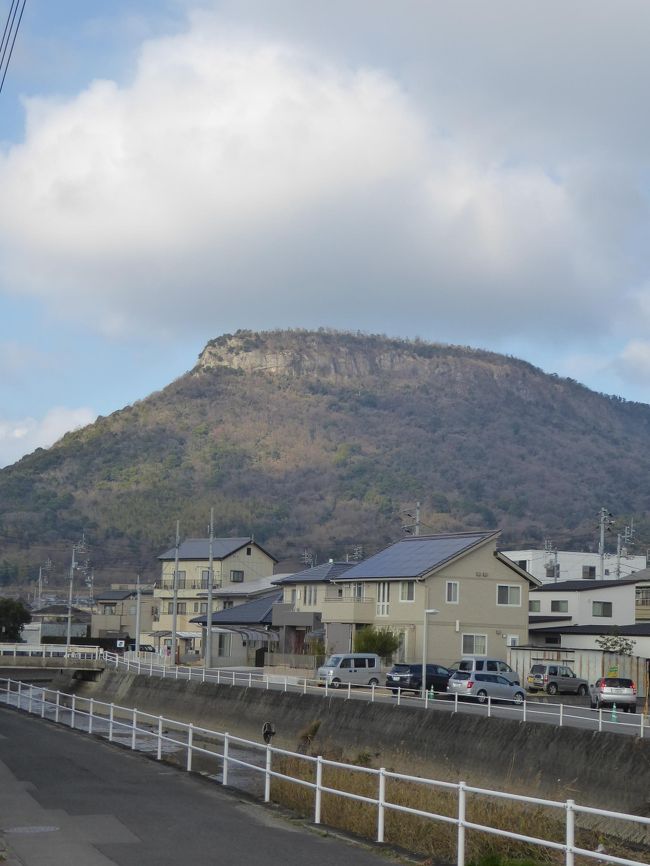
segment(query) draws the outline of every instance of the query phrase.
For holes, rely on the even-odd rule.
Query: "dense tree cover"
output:
[[[19,642],[21,639],[21,633],[24,625],[31,621],[31,616],[28,609],[23,602],[12,598],[0,598],[0,642]]]
[[[650,465],[650,407],[597,395],[574,382],[545,374],[525,362],[478,350],[352,334],[298,332],[243,333],[211,341],[195,369],[152,396],[68,436],[51,449],[38,451],[0,473],[0,581],[35,581],[39,563],[51,555],[56,565],[51,583],[65,581],[71,546],[84,532],[91,544],[96,576],[103,580],[159,576],[156,555],[172,545],[176,518],[184,536],[205,535],[210,508],[214,508],[218,535],[252,535],[278,557],[302,555],[305,546],[320,560],[345,557],[358,544],[371,553],[402,535],[403,511],[419,500],[424,531],[502,528],[504,545],[539,545],[549,536],[559,547],[594,547],[597,513],[603,504],[624,522],[634,515],[640,550],[650,543],[646,479]]]

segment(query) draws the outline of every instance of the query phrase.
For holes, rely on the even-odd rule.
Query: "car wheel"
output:
[[[513,695],[513,700],[516,705],[522,705],[525,699],[525,696],[523,692],[516,692],[514,696]]]
[[[377,686],[379,685],[379,681],[375,678],[373,678],[369,681],[369,685],[372,687],[373,686]]]
[[[587,694],[587,690],[586,686],[583,684],[579,686],[577,691],[577,695],[582,697],[586,695]]]
[[[636,705],[630,705],[630,709],[629,707],[631,713],[636,713],[637,709]]]
[[[479,690],[476,694],[476,698],[478,702],[482,704],[486,702],[488,697],[487,692],[484,690]]]
[[[396,695],[398,693],[398,689],[396,688],[392,688],[391,690],[393,695]]]
[[[341,683],[340,679],[336,678],[332,679],[332,680],[330,684],[331,688],[337,689],[340,687]]]
[[[598,707],[597,703],[593,701],[590,701],[590,708],[593,710],[597,709]]]
[[[557,694],[558,688],[556,683],[549,683],[546,690],[549,695],[553,695]]]

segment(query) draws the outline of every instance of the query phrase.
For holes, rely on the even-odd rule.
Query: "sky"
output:
[[[193,367],[207,340],[240,328],[329,327],[472,346],[510,354],[605,393],[650,403],[650,307],[649,182],[650,4],[645,0],[546,2],[535,0],[390,0],[45,0],[28,0],[0,101],[0,467],[164,386]],[[0,0],[2,26],[12,2]]]

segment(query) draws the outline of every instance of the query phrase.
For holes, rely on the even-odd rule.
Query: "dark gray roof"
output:
[[[282,601],[282,591],[274,591],[273,593],[231,608],[213,613],[212,620],[212,625],[238,625],[271,624],[272,604]],[[205,626],[207,622],[207,615],[203,614],[189,621]]]
[[[136,590],[107,590],[96,593],[96,601],[100,602],[109,601],[119,601],[136,595]]]
[[[601,589],[638,583],[638,579],[634,578],[626,578],[617,580],[603,580],[589,579],[561,581],[550,583],[545,583],[531,591],[536,593],[543,592],[589,591],[595,589]]]
[[[444,564],[458,555],[466,552],[489,539],[498,536],[498,531],[468,533],[444,534],[432,536],[416,536],[403,539],[355,566],[345,573],[344,580],[378,580],[412,578],[419,577]]]
[[[559,633],[570,636],[571,634],[582,635],[606,635],[610,634],[634,637],[635,636],[650,636],[650,621],[642,623],[635,623],[628,625],[578,625],[572,626],[568,625],[564,626],[559,625],[540,629],[535,629],[535,635]]]
[[[223,559],[246,546],[256,546],[277,563],[276,558],[249,537],[240,537],[236,538],[213,538],[213,559],[218,560]],[[190,538],[184,540],[179,547],[179,560],[209,560],[209,539],[198,539]],[[158,556],[158,560],[175,560],[175,548],[173,547]]]
[[[337,562],[330,562],[293,574],[289,575],[272,582],[277,585],[300,584],[315,582],[328,583],[340,576],[355,566],[355,563]]]
[[[529,625],[539,624],[545,622],[559,622],[570,621],[574,618],[570,615],[529,615]]]

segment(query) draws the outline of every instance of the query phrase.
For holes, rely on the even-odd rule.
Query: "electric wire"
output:
[[[2,78],[0,82],[0,93],[1,95],[4,84],[8,68],[12,57],[15,44],[25,8],[27,0],[23,0],[22,5],[15,28],[13,31],[13,40],[11,34],[14,23],[16,17],[16,13],[20,4],[20,0],[16,0],[16,3],[13,16],[0,61],[0,70],[3,69]],[[5,56],[11,38],[11,45],[5,64]],[[12,9],[14,5],[14,0],[12,0]],[[10,10],[8,20],[11,15],[11,8]]]

